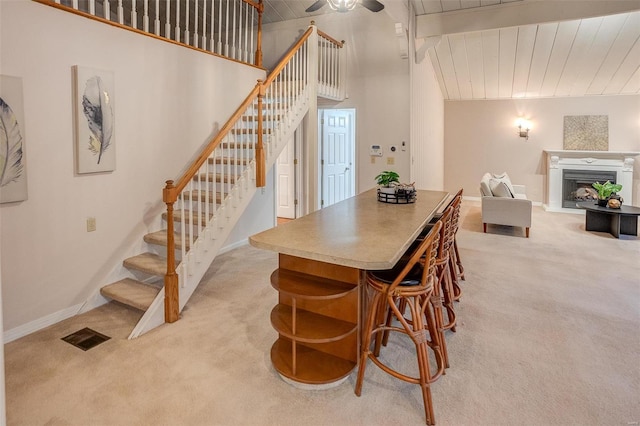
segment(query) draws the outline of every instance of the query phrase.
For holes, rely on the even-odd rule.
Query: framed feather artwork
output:
[[[24,115],[22,84],[22,78],[0,75],[0,203],[19,202],[27,199],[27,178]]]
[[[114,75],[112,71],[99,70],[75,65],[73,69],[74,81],[74,98],[76,138],[76,173],[81,174],[86,173],[107,172],[115,170],[115,108]]]

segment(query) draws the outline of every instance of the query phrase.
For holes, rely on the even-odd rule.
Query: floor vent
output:
[[[85,351],[86,351],[110,339],[110,337],[97,332],[89,328],[84,328],[65,337],[62,340]]]

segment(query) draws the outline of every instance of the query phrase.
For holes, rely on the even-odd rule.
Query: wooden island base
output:
[[[359,269],[291,256],[284,254],[279,254],[279,268],[271,274],[271,284],[279,293],[278,303],[271,312],[271,324],[280,335],[271,348],[271,359],[274,367],[282,377],[296,383],[315,385],[339,384],[355,369],[358,359],[360,337],[358,327],[358,320],[360,313],[360,303],[359,286],[361,273]]]

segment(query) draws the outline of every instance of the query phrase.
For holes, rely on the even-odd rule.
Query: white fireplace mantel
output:
[[[580,170],[591,170],[616,172],[616,182],[622,185],[622,189],[619,195],[625,200],[625,204],[633,204],[633,193],[632,189],[633,181],[633,173],[635,157],[640,155],[640,152],[596,151],[554,150],[545,150],[547,158],[547,193],[545,209],[551,211],[582,213],[581,210],[562,208],[562,195],[563,170],[567,169]]]

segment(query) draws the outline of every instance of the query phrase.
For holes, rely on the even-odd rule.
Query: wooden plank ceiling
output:
[[[510,26],[486,30],[442,35],[438,42],[427,51],[437,76],[444,98],[451,100],[525,98],[631,94],[640,94],[640,11],[629,13],[517,26]],[[498,9],[521,0],[411,0],[417,15],[444,14],[450,12]],[[316,0],[264,0],[265,12],[263,19],[265,23],[308,17],[333,12],[326,6],[311,14],[303,11]],[[395,0],[379,0],[388,5]]]

